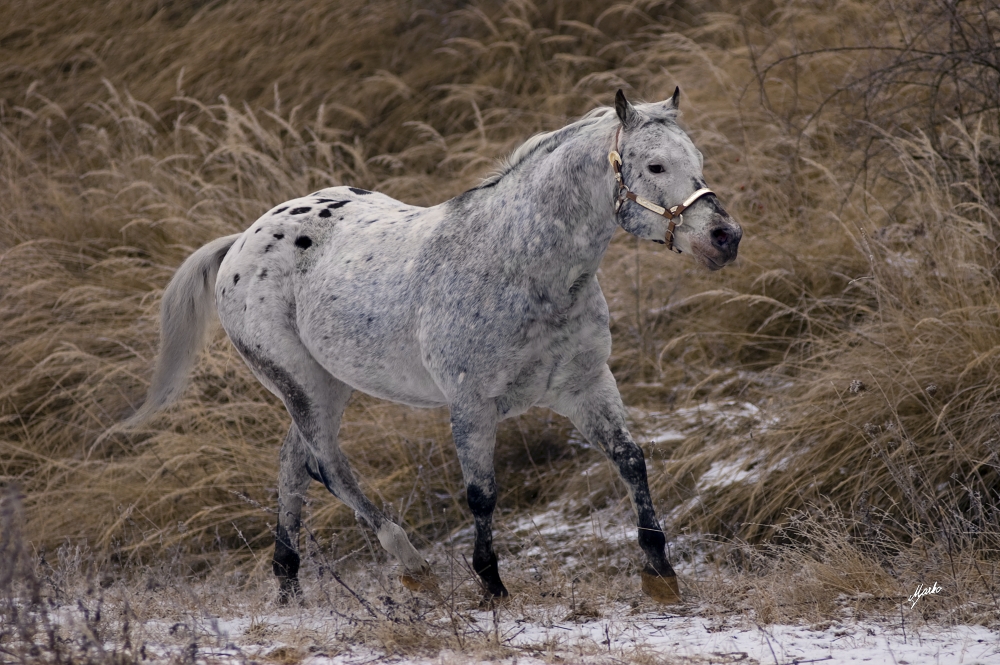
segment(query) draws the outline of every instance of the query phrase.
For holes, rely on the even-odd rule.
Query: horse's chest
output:
[[[592,357],[594,362],[602,362],[606,355],[603,351],[605,345],[602,336],[585,317],[577,316],[560,321],[559,325],[537,322],[527,327],[525,340],[493,358],[492,363],[485,363],[484,379],[489,385],[486,393],[495,397],[499,413],[503,417],[518,415],[532,406],[549,404],[560,393],[567,379],[580,371],[578,360]]]

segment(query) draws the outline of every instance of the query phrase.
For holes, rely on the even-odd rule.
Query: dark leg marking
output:
[[[497,496],[493,456],[496,440],[496,407],[492,405],[474,404],[465,408],[455,405],[451,406],[452,415],[451,419],[452,433],[467,490],[467,500],[475,520],[476,534],[473,556],[473,568],[480,578],[488,598],[503,598],[509,595],[500,577],[497,557],[493,548],[492,531],[492,517],[496,506]]]
[[[666,539],[656,519],[648,487],[647,471],[642,450],[623,428],[613,434],[614,439],[609,456],[617,468],[623,480],[632,491],[638,519],[638,542],[647,557],[649,571],[664,577],[671,577],[675,574],[665,555]]]
[[[467,497],[470,508],[475,518],[476,534],[473,556],[473,567],[485,586],[487,593],[492,597],[507,597],[509,594],[499,575],[498,560],[493,548],[492,539],[492,517],[497,500],[495,481],[491,478],[485,491],[475,484],[467,485]]]
[[[298,597],[301,593],[301,588],[297,577],[300,565],[300,557],[289,536],[285,527],[279,524],[276,530],[275,539],[275,548],[272,561],[272,571],[279,581],[279,604],[286,604],[293,598]]]
[[[285,604],[302,594],[297,575],[300,567],[299,540],[301,510],[304,496],[310,481],[307,473],[308,461],[310,456],[304,447],[297,427],[293,424],[290,428],[281,447],[279,458],[278,491],[278,524],[275,530],[275,547],[272,560],[272,570],[279,582],[279,603]]]

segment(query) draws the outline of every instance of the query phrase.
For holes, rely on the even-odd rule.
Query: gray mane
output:
[[[508,156],[501,159],[496,169],[482,180],[474,189],[486,188],[494,185],[543,147],[551,150],[582,130],[596,127],[606,119],[615,117],[614,108],[603,106],[591,110],[578,120],[557,130],[536,134],[528,139]],[[650,103],[635,106],[652,121],[672,123],[676,121],[676,109],[666,107],[662,104]]]
[[[583,129],[596,126],[607,117],[614,115],[614,109],[610,107],[599,107],[592,110],[576,121],[557,130],[536,134],[528,139],[507,157],[501,160],[496,170],[485,178],[475,189],[485,188],[494,185],[526,160],[538,150],[544,146],[553,148],[576,134]]]

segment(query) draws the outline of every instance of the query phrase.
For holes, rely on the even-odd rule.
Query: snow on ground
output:
[[[339,588],[324,597],[313,585],[308,606],[279,608],[269,603],[253,612],[234,607],[215,616],[203,615],[199,618],[200,649],[195,664],[240,665],[271,662],[312,665],[358,665],[390,662],[399,665],[520,664],[577,663],[581,665],[751,663],[759,665],[828,662],[879,665],[1000,665],[1000,631],[976,625],[942,626],[921,621],[919,600],[915,609],[905,606],[902,624],[898,613],[855,620],[846,603],[841,618],[811,625],[757,624],[751,611],[724,611],[703,600],[675,608],[658,608],[639,594],[637,577],[626,578],[633,591],[622,600],[565,598],[545,604],[526,601],[525,590],[495,612],[476,608],[465,594],[448,612],[439,607],[398,628],[407,648],[382,650],[370,636],[362,645],[351,638],[358,622],[371,620]],[[587,567],[587,554],[575,548],[593,538],[619,544],[622,557],[628,558],[633,535],[621,523],[628,520],[620,506],[611,506],[576,524],[555,503],[532,515],[513,518],[504,525],[505,539],[517,538],[522,544],[516,559],[503,562],[511,573],[516,566],[524,570],[545,571],[555,556],[563,572],[571,576]],[[688,550],[688,560],[677,560],[677,569],[685,583],[709,579],[712,566],[702,558],[695,537],[675,538],[675,546]],[[464,636],[465,649],[421,646],[421,635],[427,635],[427,645],[439,644],[453,623]],[[174,620],[158,620],[146,624],[146,643],[157,644],[157,636],[175,630]],[[472,532],[455,533],[451,546],[465,550]],[[350,574],[348,582],[360,590],[368,573],[360,569]],[[391,621],[382,621],[382,630],[397,631]],[[426,597],[420,596],[420,607],[433,607]],[[170,658],[170,648],[157,655]],[[365,594],[374,604],[377,594]]]
[[[467,590],[443,602],[403,595],[391,575],[373,586],[371,570],[355,571],[350,580],[373,605],[384,599],[385,607],[412,605],[401,624],[362,610],[353,598],[327,580],[328,589],[320,593],[314,578],[305,607],[277,607],[272,601],[235,602],[189,610],[185,617],[169,611],[139,621],[148,660],[182,660],[193,665],[241,665],[265,662],[287,665],[357,665],[386,662],[401,665],[603,663],[750,663],[779,665],[817,662],[901,665],[944,664],[1000,664],[1000,631],[977,625],[941,626],[920,621],[920,609],[877,618],[871,614],[857,621],[846,608],[842,618],[813,625],[757,625],[752,611],[729,611],[707,605],[690,604],[664,611],[640,596],[637,576],[626,572],[635,556],[634,527],[625,502],[592,512],[566,501],[538,507],[532,515],[497,516],[497,539],[509,548],[503,566],[522,584],[556,585],[552,575],[562,576],[564,594],[530,602],[528,592],[495,611],[479,610]],[[632,410],[631,415],[653,446],[680,442],[696,428],[722,428],[722,434],[740,438],[751,428],[766,428],[773,422],[757,406],[730,400],[660,414]],[[697,482],[702,490],[737,482],[751,482],[762,472],[752,449],[735,446],[732,458],[712,463]],[[707,560],[696,536],[675,535],[671,539],[677,571],[684,582],[725,578],[725,573]],[[468,552],[473,538],[472,526],[459,530],[427,553],[440,569],[446,552]],[[590,601],[571,596],[578,575],[590,574]],[[601,593],[613,580],[624,581],[626,593]],[[373,626],[362,641],[353,638],[365,621]],[[192,599],[212,590],[191,591]],[[401,634],[394,647],[394,630]]]
[[[472,612],[468,618],[498,637],[502,648],[492,654],[479,656],[447,649],[431,657],[391,657],[368,648],[336,643],[302,656],[306,665],[357,665],[382,662],[411,665],[496,662],[526,665],[559,662],[590,664],[643,660],[655,662],[783,664],[817,662],[905,665],[942,664],[947,665],[1000,663],[1000,633],[980,626],[928,627],[902,629],[899,625],[889,626],[872,621],[835,623],[824,628],[786,625],[719,627],[704,618],[667,613],[646,613],[630,616],[625,608],[620,616],[599,619],[534,622],[522,619],[506,619],[495,623],[491,612]],[[235,640],[228,648],[202,651],[200,657],[217,663],[286,658],[289,650],[279,642],[239,646],[240,636],[249,632],[250,618],[218,622],[219,633]],[[279,626],[290,621],[302,626],[303,617],[260,616],[252,620]],[[304,623],[324,622],[323,613]]]

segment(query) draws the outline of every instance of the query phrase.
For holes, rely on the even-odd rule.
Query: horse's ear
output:
[[[669,105],[675,110],[679,108],[680,90],[678,85],[669,101]]]
[[[638,113],[626,98],[622,90],[620,89],[616,92],[615,103],[615,109],[619,119],[623,126],[629,128],[638,122]]]

